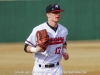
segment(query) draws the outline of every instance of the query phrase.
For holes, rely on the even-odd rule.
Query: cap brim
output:
[[[65,10],[52,10],[54,11],[50,11],[53,12],[63,12]]]

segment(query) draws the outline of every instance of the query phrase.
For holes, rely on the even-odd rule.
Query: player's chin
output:
[[[57,22],[59,22],[60,18],[58,17],[56,17],[55,20]]]
[[[58,23],[59,21],[59,19],[56,19],[55,22]]]

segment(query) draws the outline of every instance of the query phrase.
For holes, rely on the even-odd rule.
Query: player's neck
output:
[[[56,22],[48,21],[48,24],[53,27],[58,27],[58,23]]]

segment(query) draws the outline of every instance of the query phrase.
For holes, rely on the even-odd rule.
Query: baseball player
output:
[[[32,73],[34,75],[62,75],[62,68],[60,64],[60,60],[62,59],[62,55],[64,59],[67,60],[69,59],[69,56],[66,50],[67,50],[67,46],[66,39],[68,34],[68,30],[62,25],[58,23],[60,18],[60,13],[64,11],[65,10],[62,10],[58,4],[51,4],[47,6],[46,10],[46,14],[48,21],[41,24],[33,28],[33,29],[30,35],[25,42],[24,51],[28,53],[34,53],[34,57],[35,61]],[[37,40],[39,41],[37,37],[38,36],[43,36],[45,34],[41,34],[41,35],[40,34],[42,31],[40,30],[44,30],[45,29],[46,30],[49,37],[49,42],[47,42],[43,45],[41,46],[45,46],[46,43],[48,43],[47,47],[43,48],[37,44],[40,44],[36,42],[38,41]],[[37,33],[39,31],[40,31],[39,33],[38,35]],[[42,43],[41,40],[40,43]],[[43,33],[45,33],[44,31]]]

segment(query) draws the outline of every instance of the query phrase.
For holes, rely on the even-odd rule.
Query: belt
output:
[[[59,65],[59,62],[55,63],[57,64],[48,64],[44,65],[46,67],[44,68],[49,68],[54,67]],[[43,65],[39,64],[39,68],[40,67]]]

